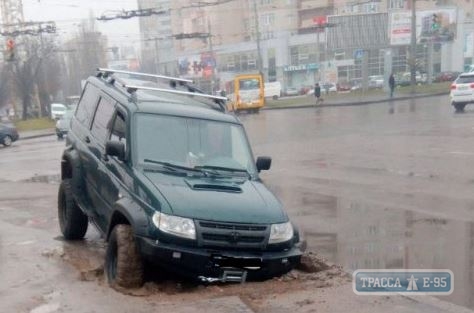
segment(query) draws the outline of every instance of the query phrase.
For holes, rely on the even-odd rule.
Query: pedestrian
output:
[[[318,82],[317,84],[316,82],[314,90],[314,94],[317,100],[316,101],[316,105],[317,105],[324,100],[321,97],[321,88]]]
[[[390,97],[391,98],[393,98],[393,95],[395,87],[395,81],[393,73],[392,72],[389,78]]]

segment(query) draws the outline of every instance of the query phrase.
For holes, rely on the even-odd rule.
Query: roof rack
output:
[[[97,76],[106,79],[111,84],[119,83],[121,87],[125,88],[128,93],[136,96],[136,90],[143,90],[156,91],[170,93],[184,95],[212,99],[219,107],[220,111],[225,112],[226,108],[225,102],[229,99],[225,97],[210,95],[205,93],[196,87],[186,84],[193,81],[190,80],[159,75],[136,72],[117,70],[102,68],[98,68]],[[168,80],[170,81],[171,89],[142,86],[129,84],[125,81],[111,74],[127,74],[145,77],[153,77]],[[189,91],[181,91],[176,89],[176,82],[179,82],[181,86],[184,86]]]
[[[221,100],[225,101],[228,99],[225,97],[217,96],[196,92],[192,92],[182,91],[171,89],[158,88],[141,86],[124,84],[123,87],[127,88],[130,92],[132,92],[138,90],[145,90],[156,91],[165,92],[184,95],[194,96],[212,99],[217,100]]]
[[[117,73],[118,74],[124,74],[140,76],[145,77],[157,78],[172,81],[184,83],[193,83],[193,81],[188,79],[185,79],[174,77],[159,75],[146,73],[127,71],[119,70],[104,68],[97,68],[97,72],[108,75]]]

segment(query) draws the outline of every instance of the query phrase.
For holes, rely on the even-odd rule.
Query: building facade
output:
[[[173,1],[157,1],[165,3],[170,7],[169,15],[141,18],[149,20],[140,23],[142,31],[142,63],[160,63],[162,53],[167,55],[169,63],[175,62],[179,76],[192,78],[208,91],[216,91],[237,74],[262,72],[266,81],[280,81],[284,87],[300,88],[313,86],[315,82],[329,81],[334,82],[360,80],[362,76],[383,75],[387,77],[391,72],[402,73],[409,70],[409,44],[393,45],[390,40],[391,14],[395,12],[410,12],[411,1],[399,0],[363,1],[321,0],[237,0],[214,5],[187,0]],[[431,64],[433,73],[446,70],[459,70],[474,57],[474,34],[463,19],[472,21],[472,4],[455,0],[457,29],[454,40],[434,43],[431,47],[428,41],[417,44],[417,69],[424,73]],[[429,12],[447,7],[443,2],[417,2],[417,10]],[[162,35],[173,39],[165,41],[159,38],[147,46],[147,40],[155,38],[158,31],[167,33]],[[156,5],[156,1],[139,0],[141,4]],[[170,27],[166,28],[157,24],[165,19]],[[463,47],[468,40],[473,42],[467,48]],[[422,24],[423,18],[416,22]],[[348,29],[347,20],[351,23]],[[458,56],[464,53],[464,58]]]

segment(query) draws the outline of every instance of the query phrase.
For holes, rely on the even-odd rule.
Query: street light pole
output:
[[[259,73],[263,76],[263,62],[261,50],[261,36],[259,26],[259,19],[257,7],[257,0],[253,0],[253,8],[255,20],[256,35],[257,51],[257,60]]]
[[[411,44],[410,49],[410,66],[411,80],[410,78],[411,92],[412,94],[415,93],[416,79],[416,0],[412,0],[411,17]]]

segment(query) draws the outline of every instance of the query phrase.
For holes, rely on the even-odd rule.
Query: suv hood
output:
[[[276,198],[261,182],[247,180],[237,177],[229,179],[211,178],[198,178],[182,177],[152,172],[145,172],[144,174],[162,194],[168,202],[174,215],[196,219],[226,222],[269,224],[286,222],[288,219],[280,203]]]

